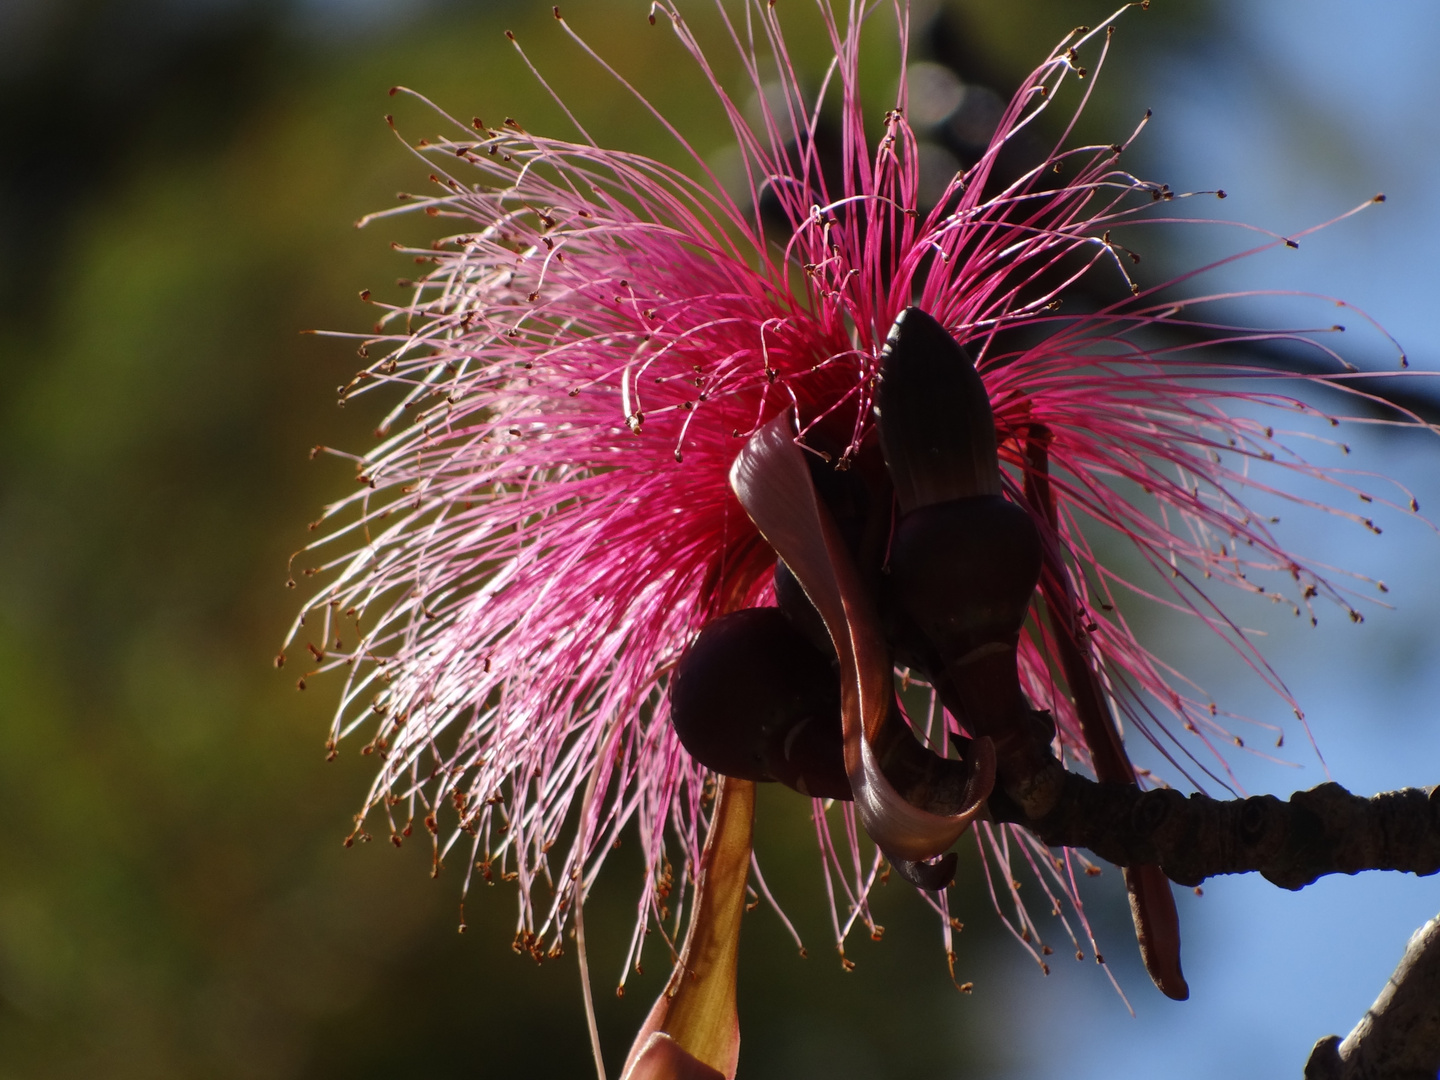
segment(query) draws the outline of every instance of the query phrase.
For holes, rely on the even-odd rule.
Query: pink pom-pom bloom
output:
[[[293,632],[346,681],[331,744],[364,729],[381,768],[355,833],[383,822],[397,843],[423,820],[441,858],[520,887],[517,945],[538,954],[559,952],[562,931],[622,829],[636,829],[647,865],[630,959],[637,959],[647,926],[679,918],[673,867],[694,879],[713,797],[712,776],[683,749],[670,722],[667,677],[700,628],[726,611],[774,604],[774,551],[732,490],[731,468],[754,435],[788,414],[811,450],[823,432],[841,469],[871,444],[881,350],[898,315],[913,305],[937,320],[974,358],[993,412],[1003,494],[1030,513],[1061,554],[1064,582],[1032,600],[1017,658],[1026,697],[1055,717],[1055,750],[1068,766],[1104,771],[1065,666],[1081,654],[1126,724],[1152,742],[1181,774],[1228,782],[1220,747],[1238,743],[1206,696],[1146,650],[1116,608],[1114,592],[1128,588],[1200,619],[1289,701],[1285,689],[1209,595],[1222,582],[1305,611],[1318,594],[1355,613],[1351,596],[1284,551],[1245,496],[1284,497],[1285,473],[1356,489],[1291,452],[1262,414],[1321,417],[1280,375],[1224,352],[1224,343],[1307,342],[1323,360],[1334,354],[1307,334],[1212,324],[1202,311],[1235,295],[1183,295],[1191,278],[1146,285],[1115,232],[1173,220],[1177,193],[1125,171],[1125,143],[1053,149],[1012,179],[996,167],[1001,152],[1074,88],[1080,112],[1114,27],[1075,31],[1021,85],[982,156],[925,207],[905,94],[865,117],[857,79],[860,19],[820,8],[835,54],[818,94],[803,92],[773,10],[762,1],[727,24],[750,79],[737,97],[709,75],[733,128],[745,178],[728,191],[676,132],[686,168],[581,142],[458,123],[448,138],[419,145],[439,190],[389,213],[420,210],[454,227],[431,247],[405,252],[431,264],[408,305],[389,307],[361,353],[378,356],[344,392],[399,395],[375,448],[355,459],[361,490],[326,509],[326,581]],[[1056,908],[1087,864],[1071,851],[1056,856],[1019,828],[982,823],[975,830],[998,906],[1038,961],[1041,935],[1012,892],[1016,872],[1028,864]],[[856,920],[870,922],[865,896],[885,863],[863,837],[853,803],[813,803],[838,946]],[[1158,573],[1130,586],[1097,553],[1107,531]],[[938,707],[908,721],[939,752],[967,731]],[[712,69],[679,12],[656,5],[708,76]],[[823,104],[841,136],[838,162],[816,148]],[[1103,299],[1071,314],[1060,303],[1083,289]],[[1255,252],[1294,240],[1263,233]],[[947,917],[944,892],[921,894]],[[768,42],[764,63],[747,43]]]

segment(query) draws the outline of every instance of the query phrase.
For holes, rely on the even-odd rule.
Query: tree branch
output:
[[[1142,792],[1133,785],[1098,783],[1069,771],[1053,778],[1059,790],[1048,812],[1036,819],[1029,818],[1016,800],[997,790],[988,801],[992,820],[1022,824],[1048,845],[1086,848],[1116,865],[1158,864],[1172,881],[1191,887],[1214,875],[1256,872],[1282,888],[1297,890],[1328,873],[1354,874],[1364,870],[1399,870],[1423,876],[1440,872],[1440,787],[1387,792],[1368,798],[1353,795],[1337,784],[1326,783],[1282,801],[1271,794],[1227,801],[1165,789]]]
[[[1304,1070],[1305,1080],[1434,1080],[1440,1071],[1440,916],[1435,917],[1412,936],[1404,956],[1379,997],[1343,1042],[1334,1034],[1317,1041]]]

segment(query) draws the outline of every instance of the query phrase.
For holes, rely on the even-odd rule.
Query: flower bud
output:
[[[977,495],[999,495],[1001,491],[993,416],[986,391],[969,355],[940,323],[919,308],[910,307],[897,316],[884,347],[875,407],[881,446],[902,514],[924,506]]]
[[[1028,512],[996,494],[927,505],[901,518],[897,524],[890,557],[890,584],[897,603],[947,661],[994,642],[1014,643],[1024,622],[1041,569],[1042,555],[1039,534]]]
[[[682,656],[670,683],[670,716],[682,744],[697,761],[716,772],[741,779],[779,781],[808,796],[847,799],[852,797],[844,762],[839,676],[830,659],[818,651],[778,608],[754,608],[734,612],[709,622]]]

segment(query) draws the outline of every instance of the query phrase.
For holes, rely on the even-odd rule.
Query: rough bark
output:
[[[1440,915],[1415,932],[1398,967],[1373,1005],[1344,1040],[1332,1034],[1317,1042],[1304,1069],[1305,1080],[1434,1080],[1440,1072]]]
[[[1116,865],[1158,864],[1171,880],[1190,887],[1211,876],[1255,872],[1285,889],[1298,890],[1328,873],[1354,874],[1364,870],[1396,870],[1424,876],[1440,872],[1440,787],[1387,792],[1369,798],[1353,795],[1337,784],[1327,783],[1293,795],[1287,802],[1269,794],[1227,801],[1165,789],[1142,792],[1133,785],[1094,782],[1074,773],[1063,773],[1052,808],[1040,819],[1029,818],[1012,799],[997,791],[988,802],[992,820],[1022,824],[1049,845],[1086,848]]]

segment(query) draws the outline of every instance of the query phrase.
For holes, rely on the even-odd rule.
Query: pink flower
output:
[[[437,190],[395,211],[421,209],[448,226],[446,238],[409,254],[428,265],[408,305],[389,308],[360,351],[373,359],[344,392],[399,395],[375,448],[354,459],[361,491],[327,508],[325,584],[300,623],[323,667],[346,672],[333,742],[364,728],[380,769],[356,832],[382,821],[398,845],[422,819],[441,859],[519,882],[518,948],[555,955],[570,914],[623,827],[637,825],[647,867],[630,956],[638,958],[646,926],[666,920],[670,894],[699,866],[711,775],[683,747],[670,720],[669,677],[697,633],[727,612],[775,605],[776,522],[801,512],[779,499],[780,475],[854,478],[896,463],[877,443],[875,409],[885,342],[902,311],[967,349],[984,389],[968,420],[992,426],[990,478],[962,491],[1018,512],[1044,554],[1021,594],[1019,650],[1006,661],[1031,705],[1050,714],[1061,760],[1109,779],[1134,780],[1108,704],[1187,776],[1227,781],[1221,744],[1238,743],[1206,696],[1152,656],[1115,608],[1115,593],[1131,589],[1093,545],[1105,530],[1125,540],[1168,584],[1156,601],[1192,614],[1230,642],[1242,660],[1287,693],[1207,591],[1219,582],[1274,597],[1301,612],[1320,594],[1354,612],[1347,594],[1285,551],[1244,501],[1248,490],[1283,495],[1283,472],[1330,479],[1295,455],[1257,413],[1320,415],[1261,370],[1217,359],[1216,344],[1306,336],[1205,323],[1202,308],[1233,297],[1181,294],[1187,282],[1144,283],[1117,232],[1169,221],[1174,191],[1126,172],[1122,144],[1055,149],[1013,180],[996,170],[999,153],[1078,83],[1079,112],[1114,26],[1075,32],[1023,82],[984,155],[927,208],[903,91],[890,112],[863,114],[857,82],[859,24],[826,17],[836,56],[820,97],[839,109],[839,169],[816,149],[821,106],[791,68],[773,9],[752,4],[734,39],[769,41],[779,83],[765,84],[766,65],[740,45],[750,78],[738,99],[715,81],[744,163],[745,189],[733,196],[692,153],[685,171],[644,157],[477,122],[421,147]],[[867,689],[863,672],[846,683],[868,728],[846,720],[843,774],[861,803],[813,804],[833,902],[837,946],[865,908],[883,859],[857,832],[857,822],[923,879],[935,844],[905,840],[928,829],[867,765],[892,692]],[[1073,894],[1078,855],[1055,856],[1021,829],[983,824],[976,831],[992,877],[1013,899],[1014,870],[1027,863],[1053,901]],[[984,768],[983,730],[938,710],[922,714],[908,696],[909,725],[942,754],[955,742],[972,774]],[[833,636],[837,623],[816,593],[832,587],[837,611],[872,587],[791,566]],[[1042,964],[1039,929],[1016,900],[1011,927]],[[707,73],[708,62],[677,10],[657,5]],[[873,616],[886,685],[896,634]],[[1115,298],[1075,313],[1060,305],[1082,291]],[[864,858],[841,859],[830,831],[837,824]],[[788,227],[766,232],[759,205],[776,210]],[[923,894],[940,914],[950,948],[944,891]],[[1164,877],[1150,883],[1150,904],[1170,904]],[[823,492],[816,522],[840,513]]]

